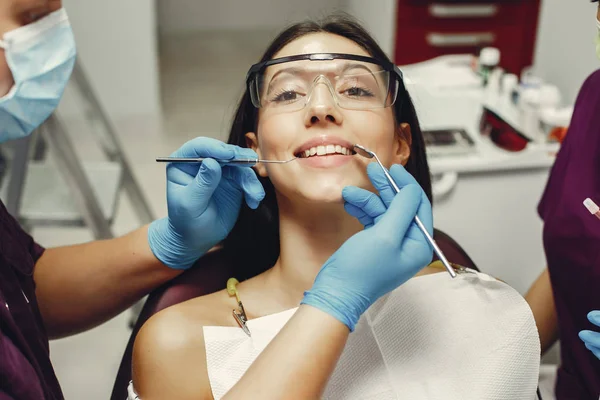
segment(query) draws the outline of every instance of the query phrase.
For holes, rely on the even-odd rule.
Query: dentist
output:
[[[600,312],[590,310],[600,310],[600,225],[599,221],[586,210],[582,203],[588,196],[597,201],[600,194],[600,69],[587,79],[580,91],[575,107],[570,127],[559,152],[538,208],[538,213],[544,222],[543,237],[547,263],[547,267],[525,296],[535,316],[543,351],[547,350],[559,337],[561,342],[561,364],[558,371],[555,391],[557,400],[576,399],[597,399],[600,394],[600,344]],[[600,59],[600,7],[597,13],[598,25],[597,52]]]

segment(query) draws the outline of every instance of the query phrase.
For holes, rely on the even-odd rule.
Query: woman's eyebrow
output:
[[[289,67],[287,68],[283,68],[277,71],[269,80],[268,86],[267,89],[267,95],[270,94],[271,90],[271,86],[278,76],[282,74],[288,74],[293,75],[304,71],[300,68],[296,67]]]
[[[353,69],[363,69],[367,71],[373,75],[373,71],[364,64],[360,63],[348,63],[342,68],[341,73],[342,74],[347,71]]]
[[[269,84],[267,88],[267,94],[270,94],[271,90],[271,84],[275,81],[277,77],[283,74],[288,74],[292,75],[299,74],[303,74],[307,72],[307,68],[293,67],[289,67],[287,68],[283,68],[274,73],[272,77],[269,80]],[[362,69],[368,72],[376,79],[372,70],[362,63],[351,62],[343,65],[339,73],[341,75],[350,70],[355,69]]]

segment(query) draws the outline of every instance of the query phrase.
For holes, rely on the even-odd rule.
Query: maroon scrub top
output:
[[[33,278],[34,265],[44,252],[10,215],[0,200],[0,400],[49,400],[64,399],[49,357],[49,346],[48,339],[37,303]]]
[[[600,361],[584,345],[578,336],[579,331],[588,329],[598,331],[587,319],[588,311],[600,310],[600,221],[584,207],[583,202],[588,197],[600,205],[600,69],[590,76],[584,84],[578,97],[570,126],[551,172],[545,191],[538,207],[539,216],[544,220],[543,241],[552,284],[558,319],[562,362],[557,375],[556,394],[558,400],[598,400],[600,393]]]

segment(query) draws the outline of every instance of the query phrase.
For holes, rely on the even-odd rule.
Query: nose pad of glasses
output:
[[[312,104],[313,100],[317,101],[321,99],[320,95],[315,96],[315,92],[320,93],[321,91],[315,90],[319,88],[319,84],[324,84],[329,92],[332,100],[335,105],[339,105],[335,90],[330,81],[326,76],[322,75],[318,75],[313,81],[309,92],[309,96],[307,97],[306,104]]]

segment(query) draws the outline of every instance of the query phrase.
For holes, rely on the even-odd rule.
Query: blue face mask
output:
[[[48,118],[58,105],[71,74],[75,62],[76,52],[74,36],[65,10],[61,9],[33,23],[5,33],[0,45],[5,49],[6,60],[14,78],[14,85],[8,94],[0,99],[0,143],[13,139],[21,138],[28,135]]]

